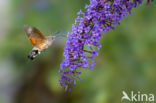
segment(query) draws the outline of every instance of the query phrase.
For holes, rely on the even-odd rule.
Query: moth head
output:
[[[54,39],[55,41],[55,36],[46,36],[47,40],[48,47],[49,46],[53,43]]]
[[[57,36],[47,36],[47,39],[51,41],[54,41],[56,37]]]

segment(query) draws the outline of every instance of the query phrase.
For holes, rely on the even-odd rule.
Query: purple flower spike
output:
[[[103,36],[102,37],[102,32],[108,33],[111,29],[115,29],[116,26],[122,18],[127,16],[131,14],[131,12],[132,8],[136,8],[140,4],[141,4],[143,0],[90,0],[90,4],[84,7],[88,10],[85,12],[79,11],[78,14],[79,16],[76,18],[75,23],[72,27],[72,32],[68,33],[67,35],[68,39],[65,46],[63,55],[65,57],[61,65],[61,69],[59,71],[62,75],[60,80],[60,84],[66,88],[67,90],[67,88],[71,89],[73,84],[76,85],[76,80],[80,80],[82,79],[78,77],[81,73],[82,72],[78,72],[78,68],[93,69],[93,66],[96,64],[94,60],[95,56],[98,56],[98,51],[102,46],[99,42],[99,41]],[[149,3],[150,0],[148,0]]]

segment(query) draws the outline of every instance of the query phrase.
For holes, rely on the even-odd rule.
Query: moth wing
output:
[[[24,29],[28,37],[30,37],[32,33],[32,28],[27,25],[24,25]]]
[[[33,45],[38,47],[42,47],[40,46],[46,41],[46,37],[36,28],[34,27],[32,28],[27,25],[24,25],[24,28],[28,37],[29,37],[29,39],[32,44]]]
[[[36,38],[36,39],[40,39],[45,40],[46,38],[37,28],[33,27],[32,32],[32,36]]]

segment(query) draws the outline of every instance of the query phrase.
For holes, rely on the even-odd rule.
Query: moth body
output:
[[[55,36],[44,36],[38,29],[34,27],[34,28],[29,27],[28,25],[24,25],[24,28],[26,32],[29,39],[29,40],[34,47],[31,51],[29,55],[28,54],[28,58],[32,60],[39,54],[44,50],[48,49],[48,47],[52,45],[53,41],[55,40]]]

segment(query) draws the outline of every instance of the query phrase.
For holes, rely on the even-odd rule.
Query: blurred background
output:
[[[37,27],[40,31],[46,35],[48,35],[60,30],[65,33],[70,32],[73,24],[78,12],[80,9],[84,11],[84,6],[89,3],[89,0],[0,0],[0,103],[121,103],[122,92],[123,90],[129,93],[133,91],[137,93],[139,91],[146,94],[153,93],[156,97],[156,12],[156,2],[154,2],[149,6],[145,6],[145,3],[138,8],[133,10],[133,14],[127,18],[123,19],[116,29],[111,31],[107,34],[103,34],[103,39],[100,41],[104,47],[99,51],[99,55],[96,59],[96,64],[93,70],[81,69],[78,70],[83,72],[80,76],[83,80],[82,82],[78,82],[76,86],[74,86],[71,92],[64,92],[64,89],[59,84],[60,75],[58,72],[60,65],[63,59],[63,54],[64,44],[67,38],[61,37],[57,39],[51,47],[40,55],[33,61],[30,60],[26,57],[32,48],[32,46],[29,42],[23,27],[26,24]],[[123,103],[128,103],[128,101],[123,101]]]

